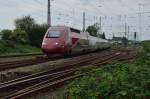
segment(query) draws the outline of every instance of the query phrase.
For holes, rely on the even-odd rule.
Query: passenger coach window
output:
[[[60,36],[60,32],[58,31],[49,31],[47,35],[47,38],[58,38]]]

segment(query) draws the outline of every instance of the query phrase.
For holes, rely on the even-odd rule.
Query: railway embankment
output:
[[[5,55],[16,55],[20,54],[35,53],[41,53],[41,49],[36,47],[34,47],[28,44],[24,44],[18,43],[12,41],[6,40],[0,40],[0,55],[4,56]]]
[[[70,58],[71,59],[66,59],[66,63],[64,60],[61,64],[54,65],[55,68],[48,69],[45,71],[39,72],[16,79],[10,80],[6,82],[2,82],[1,85],[0,90],[1,92],[0,97],[5,99],[16,99],[20,98],[25,97],[25,99],[29,99],[27,97],[30,95],[35,97],[36,95],[32,93],[34,93],[41,92],[42,90],[49,89],[57,88],[58,86],[63,87],[61,86],[65,84],[65,82],[72,80],[81,76],[83,76],[93,73],[91,72],[95,72],[94,68],[99,68],[96,66],[102,66],[102,67],[106,64],[111,64],[115,61],[120,61],[125,62],[129,59],[131,59],[131,61],[134,57],[134,52],[133,50],[127,51],[120,50],[116,50],[110,49],[112,50],[108,50],[101,52],[93,53]],[[86,71],[82,72],[82,70],[90,69],[91,68],[93,69],[90,71]]]
[[[141,48],[137,49],[138,50],[143,53],[138,53],[137,56],[132,63],[128,63],[116,62],[110,65],[107,65],[103,67],[96,69],[95,72],[92,73],[77,79],[72,82],[66,88],[63,97],[65,96],[65,99],[67,98],[68,99],[149,99],[150,97],[150,51],[150,41],[145,41],[141,43],[141,44],[144,50],[144,52],[141,51]]]

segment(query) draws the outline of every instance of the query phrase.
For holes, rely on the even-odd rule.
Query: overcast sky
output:
[[[142,30],[141,28],[142,33],[139,33],[138,38],[138,39],[142,40],[146,39],[150,39],[150,0],[52,0],[51,7],[52,5],[52,25],[65,25],[73,27],[78,29],[82,29],[82,14],[85,10],[86,16],[86,27],[89,25],[96,23],[94,22],[99,22],[100,16],[102,17],[102,31],[106,32],[107,38],[111,38],[113,35],[118,36],[123,36],[124,34],[125,28],[125,24],[126,22],[128,27],[129,25],[129,31],[132,32],[139,32],[139,17],[138,13],[142,11],[141,24]],[[21,17],[26,15],[30,15],[35,19],[37,23],[46,23],[47,19],[47,0],[0,0],[0,30],[5,29],[13,29],[15,28],[14,24],[14,20]],[[133,33],[130,33],[130,37],[132,40],[133,36]]]

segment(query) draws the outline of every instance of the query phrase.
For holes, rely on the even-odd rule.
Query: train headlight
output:
[[[44,43],[43,41],[42,45],[46,45],[45,41]]]
[[[55,44],[58,45],[57,41]]]

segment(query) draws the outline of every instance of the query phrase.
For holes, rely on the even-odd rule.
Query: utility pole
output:
[[[137,32],[134,32],[134,46],[136,46],[136,43],[137,39],[136,41],[137,37]]]
[[[48,8],[47,21],[48,27],[51,27],[51,0],[48,0]]]
[[[100,26],[99,30],[100,28],[100,34],[102,31],[102,19],[100,15]]]
[[[125,21],[125,36],[123,36],[122,42],[125,48],[126,46],[127,48],[127,23]]]
[[[83,32],[85,32],[85,12],[83,12]]]
[[[140,2],[139,5],[139,31],[138,40],[140,40],[139,36],[140,38],[142,31],[142,25],[141,27],[142,21],[142,17],[141,8],[142,4]]]
[[[127,36],[127,23],[125,21],[125,39]]]
[[[130,26],[128,26],[128,31],[127,38],[129,39],[130,30]]]

